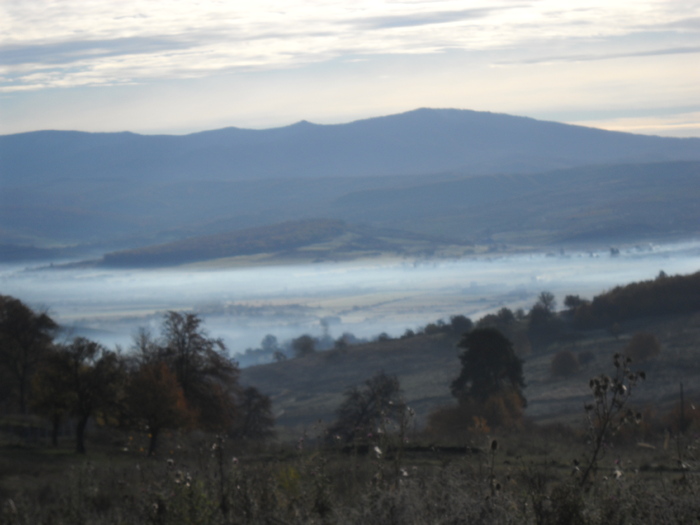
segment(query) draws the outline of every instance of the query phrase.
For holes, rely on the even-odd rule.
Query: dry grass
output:
[[[529,427],[525,431],[497,436],[497,446],[491,446],[493,436],[483,436],[473,442],[485,452],[453,453],[397,447],[399,443],[391,437],[379,436],[366,455],[353,448],[346,453],[306,440],[293,447],[276,445],[251,450],[204,434],[171,437],[167,443],[168,454],[156,459],[147,458],[135,448],[126,452],[109,445],[91,446],[96,452],[86,459],[66,452],[50,453],[41,448],[0,449],[3,469],[0,478],[0,523],[15,524],[114,524],[137,523],[176,524],[221,524],[264,523],[311,524],[556,523],[691,523],[700,510],[697,457],[687,456],[688,470],[677,469],[675,449],[621,446],[605,456],[593,482],[584,490],[578,486],[573,461],[586,453],[586,446],[577,433],[563,426]],[[697,440],[683,442],[684,451],[698,445]]]

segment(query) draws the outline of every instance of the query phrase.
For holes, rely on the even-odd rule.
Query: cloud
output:
[[[98,58],[124,55],[147,54],[186,48],[194,46],[190,43],[166,38],[132,37],[101,40],[75,40],[53,44],[48,44],[0,46],[0,65],[41,64],[49,64],[53,65],[74,63],[82,58]]]
[[[700,137],[700,112],[696,111],[690,112],[660,116],[653,116],[625,117],[605,119],[575,121],[571,123],[615,131],[677,137]]]
[[[642,5],[604,1],[571,1],[566,9],[552,0],[543,0],[529,4],[516,1],[474,3],[466,10],[462,1],[446,0],[403,2],[343,2],[332,0],[289,1],[263,0],[253,7],[237,2],[177,2],[159,3],[123,0],[42,2],[42,9],[16,0],[0,0],[0,11],[6,15],[0,35],[0,91],[9,91],[74,85],[115,84],[201,76],[231,72],[297,67],[345,56],[355,58],[373,55],[442,53],[451,50],[500,50],[496,64],[535,64],[544,62],[648,56],[653,52],[613,48],[599,54],[579,53],[552,55],[550,42],[556,43],[562,39],[599,42],[655,24],[672,32],[671,25],[693,26],[700,17],[693,16],[700,8],[685,10],[683,19],[662,2]],[[667,45],[667,53],[695,52],[692,45]],[[535,55],[530,47],[533,42],[538,43]]]
[[[576,62],[606,60],[624,58],[647,57],[666,55],[689,54],[700,53],[700,46],[690,46],[688,47],[680,47],[650,50],[630,52],[591,54],[575,54],[551,56],[546,56],[529,59],[522,59],[510,61],[501,61],[497,63],[500,65],[525,64],[536,64],[558,62]]]
[[[664,24],[660,26],[669,29],[682,29],[696,31],[700,31],[700,17],[688,17],[690,18],[685,18]]]
[[[379,29],[439,24],[450,23],[465,20],[471,20],[485,17],[492,13],[495,9],[483,8],[462,10],[402,15],[393,15],[356,19],[350,22],[363,29]]]

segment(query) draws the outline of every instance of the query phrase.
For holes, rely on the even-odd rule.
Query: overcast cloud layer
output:
[[[0,134],[46,128],[180,133],[225,126],[262,127],[287,124],[304,118],[318,122],[336,122],[403,111],[422,106],[489,110],[637,132],[679,136],[700,136],[700,1],[487,1],[264,1],[232,1],[0,0]]]

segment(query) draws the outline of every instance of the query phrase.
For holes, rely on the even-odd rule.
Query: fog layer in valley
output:
[[[47,310],[67,331],[67,335],[84,335],[110,346],[117,344],[128,349],[137,328],[146,327],[157,335],[163,313],[168,310],[192,310],[200,314],[210,335],[223,338],[233,355],[258,346],[265,334],[274,334],[281,341],[306,333],[319,337],[326,331],[335,339],[346,331],[363,338],[384,332],[396,336],[441,318],[448,321],[450,315],[461,314],[477,319],[484,314],[504,306],[514,309],[530,307],[539,291],[548,290],[555,294],[561,303],[566,294],[577,294],[587,298],[619,284],[654,278],[661,270],[670,275],[692,273],[700,269],[700,240],[672,245],[646,245],[623,249],[614,257],[608,249],[592,252],[565,252],[487,257],[456,260],[400,261],[392,260],[242,268],[219,270],[122,270],[86,269],[64,270],[0,266],[0,293],[15,296],[35,308]]]

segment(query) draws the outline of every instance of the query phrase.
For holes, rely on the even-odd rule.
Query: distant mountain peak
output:
[[[306,120],[301,120],[289,126],[286,127],[289,128],[293,128],[300,129],[316,127],[317,127],[321,125],[310,122]]]

